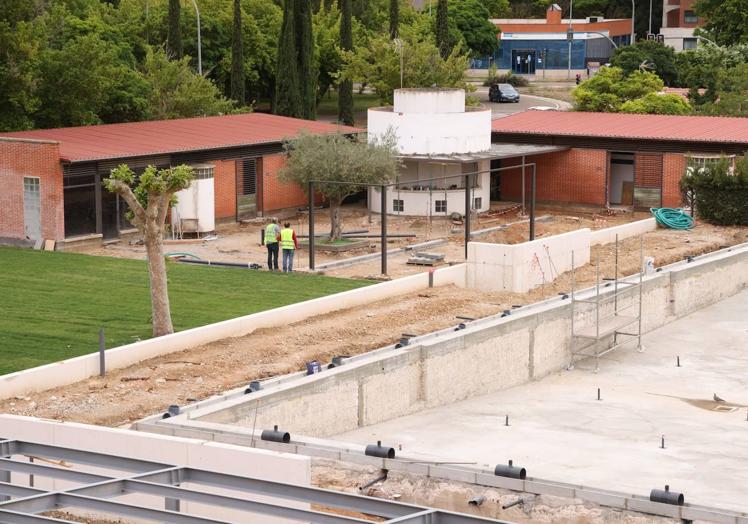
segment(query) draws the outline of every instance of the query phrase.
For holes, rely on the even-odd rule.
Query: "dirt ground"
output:
[[[258,263],[265,267],[267,258],[266,250],[260,243],[261,234],[267,222],[263,219],[257,219],[243,224],[228,224],[219,226],[215,236],[210,236],[208,240],[169,241],[165,247],[166,252],[189,253],[210,261]],[[396,238],[388,241],[388,250],[436,239],[446,239],[448,244],[427,249],[426,251],[445,254],[445,263],[464,261],[464,227],[444,217],[407,217],[389,216],[388,221],[388,234],[416,234],[411,238]],[[540,206],[536,216],[548,218],[536,223],[536,238],[582,228],[599,229],[649,217],[648,213],[619,213],[614,215],[602,214],[589,210],[549,208]],[[495,204],[493,212],[479,214],[472,222],[471,230],[475,231],[512,223],[505,231],[474,237],[479,241],[507,243],[516,243],[528,240],[529,228],[527,218],[514,203]],[[344,231],[367,230],[369,235],[376,237],[380,234],[380,216],[371,214],[359,203],[343,207],[342,211]],[[143,245],[133,245],[127,238],[96,248],[83,248],[81,252],[94,255],[141,259],[146,257]],[[333,276],[360,278],[381,278],[380,259],[344,268],[326,269],[324,273]],[[317,250],[316,265],[381,251],[379,238],[370,238],[366,247],[333,254]],[[395,278],[429,269],[406,264],[409,255],[401,254],[389,256],[388,277]],[[299,236],[309,234],[308,214],[301,213],[288,220]],[[316,213],[316,234],[329,231],[329,216],[325,209]],[[295,259],[295,270],[308,271],[308,251],[302,248]]]
[[[312,318],[283,328],[263,329],[243,337],[227,339],[145,361],[127,368],[111,372],[104,378],[92,378],[71,385],[0,402],[0,412],[112,426],[120,426],[166,409],[169,404],[186,404],[246,384],[250,381],[301,370],[308,360],[329,362],[333,356],[358,354],[393,343],[404,333],[422,334],[457,324],[456,315],[478,318],[498,313],[513,306],[531,303],[570,290],[570,276],[567,272],[551,284],[538,288],[527,294],[489,292],[446,286]],[[700,225],[690,231],[659,230],[645,235],[644,254],[655,258],[655,265],[659,266],[748,240],[748,228],[722,228]],[[622,241],[619,259],[622,274],[634,274],[639,268],[639,239]],[[593,249],[592,261],[600,254],[602,276],[613,276],[614,249],[611,245]],[[577,284],[579,288],[594,284],[595,269],[591,264],[576,271]]]

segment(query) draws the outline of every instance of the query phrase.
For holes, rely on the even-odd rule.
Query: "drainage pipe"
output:
[[[669,485],[666,485],[664,490],[655,489],[651,490],[650,497],[650,501],[660,503],[680,506],[684,505],[684,494],[670,491]]]
[[[495,466],[494,472],[495,476],[499,476],[523,480],[526,478],[526,469],[521,467],[517,467],[513,466],[513,461],[509,460],[507,465],[499,464]]]
[[[365,455],[375,457],[382,458],[395,459],[395,448],[382,446],[381,441],[377,441],[376,445],[371,444],[366,446],[365,451]]]
[[[263,430],[261,434],[261,440],[283,443],[290,443],[290,433],[281,431],[278,430],[278,425],[275,425],[273,430]]]
[[[203,265],[224,267],[228,267],[248,269],[254,269],[251,267],[254,263],[249,263],[223,262],[219,262],[207,260],[199,260],[183,259],[179,259],[180,263],[194,264]]]

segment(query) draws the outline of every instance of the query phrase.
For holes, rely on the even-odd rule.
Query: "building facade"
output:
[[[149,164],[161,168],[182,164],[199,165],[212,181],[212,215],[217,223],[228,222],[272,214],[306,205],[306,195],[299,186],[280,182],[277,175],[285,163],[284,140],[302,133],[358,133],[358,129],[323,123],[257,113],[238,115],[41,130],[0,134],[0,185],[0,242],[28,244],[40,239],[56,240],[59,248],[81,241],[113,238],[133,230],[126,217],[128,208],[121,198],[103,188],[102,181],[114,167],[126,163],[139,175]]]
[[[704,20],[697,15],[693,7],[697,0],[663,0],[663,15],[662,24],[660,32],[665,38],[665,44],[671,46],[677,51],[681,51],[696,48],[698,44],[698,39],[694,35],[694,29],[703,25]]]
[[[748,119],[715,117],[534,111],[528,111],[492,121],[493,143],[509,143],[522,142],[530,144],[564,146],[566,150],[527,157],[537,164],[537,198],[538,202],[580,204],[598,207],[620,206],[640,208],[681,206],[679,183],[685,173],[689,158],[696,162],[706,163],[727,156],[744,155],[748,150]],[[491,185],[497,187],[496,200],[520,200],[522,193],[521,172],[517,169],[492,174]],[[501,160],[500,167],[511,166],[516,159]]]
[[[576,72],[586,72],[588,68],[595,68],[609,61],[615,46],[629,45],[631,41],[631,19],[615,19],[607,20],[602,17],[589,17],[585,19],[562,19],[562,9],[556,4],[552,4],[547,10],[545,19],[496,19],[492,20],[499,31],[499,48],[492,57],[485,57],[472,61],[471,67],[475,69],[486,69],[494,63],[499,71],[510,71],[515,74],[557,77],[570,69]]]

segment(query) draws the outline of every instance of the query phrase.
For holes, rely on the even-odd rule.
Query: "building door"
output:
[[[24,189],[24,233],[27,238],[34,241],[41,239],[41,218],[40,195],[40,178],[36,177],[24,177],[23,181]]]
[[[634,195],[634,164],[635,162],[633,153],[617,152],[610,153],[609,180],[609,189],[608,200],[610,204],[617,205],[632,206]]]
[[[518,74],[535,74],[536,68],[536,50],[526,50],[512,50],[512,72]]]
[[[257,159],[252,158],[250,159],[245,159],[237,163],[237,220],[255,217],[257,216]]]

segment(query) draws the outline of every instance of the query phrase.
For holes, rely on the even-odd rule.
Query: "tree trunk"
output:
[[[144,227],[144,241],[147,253],[151,296],[153,336],[156,337],[169,334],[174,332],[171,318],[167,282],[166,263],[163,251],[163,241],[161,229],[157,224],[149,223]]]
[[[333,241],[340,240],[342,237],[342,227],[340,217],[340,201],[330,201],[330,219],[331,223],[330,240]]]

